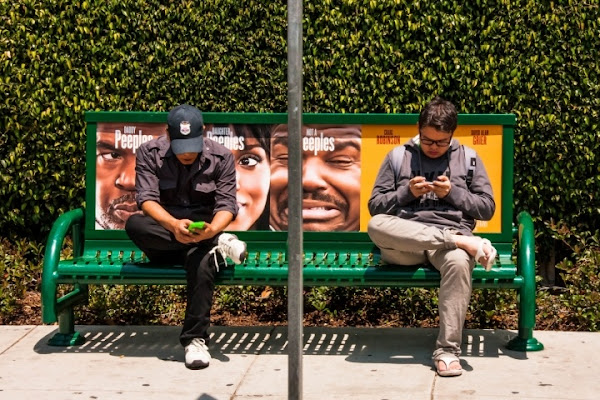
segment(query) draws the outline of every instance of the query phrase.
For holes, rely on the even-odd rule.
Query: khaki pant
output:
[[[394,216],[382,214],[373,217],[368,224],[368,233],[372,241],[380,248],[382,260],[390,264],[409,265],[423,264],[428,262],[436,268],[441,274],[441,280],[439,294],[439,306],[440,328],[433,357],[445,352],[460,355],[460,348],[462,341],[462,331],[471,294],[472,284],[471,274],[475,263],[474,258],[462,249],[458,249],[452,237],[454,232],[450,230],[444,230],[417,222],[407,220]]]

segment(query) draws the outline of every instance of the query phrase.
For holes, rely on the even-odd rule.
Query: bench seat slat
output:
[[[348,286],[433,287],[439,285],[439,272],[429,265],[413,266],[381,265],[378,254],[365,257],[358,253],[346,252],[343,257],[328,254],[321,257],[312,255],[306,256],[303,272],[304,283],[308,286]],[[138,256],[135,262],[119,257],[106,257],[100,258],[85,256],[66,261],[60,261],[56,273],[57,282],[61,283],[132,284],[185,284],[185,272],[182,266],[172,265],[167,266],[141,262],[142,258]],[[275,257],[262,251],[261,255],[251,253],[244,264],[221,267],[216,280],[216,284],[253,285],[287,285],[288,269],[285,255],[281,252]],[[483,285],[496,285],[499,281],[510,285],[517,275],[517,270],[510,257],[507,255],[499,257],[493,271],[487,272],[477,264],[473,273],[474,286]],[[341,260],[345,262],[337,265],[332,262]]]

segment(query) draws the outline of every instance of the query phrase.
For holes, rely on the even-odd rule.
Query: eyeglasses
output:
[[[423,144],[429,146],[434,145],[434,144],[439,147],[448,147],[450,144],[452,139],[452,135],[449,139],[438,140],[434,140],[427,138],[423,138],[422,135],[419,135],[420,141]]]

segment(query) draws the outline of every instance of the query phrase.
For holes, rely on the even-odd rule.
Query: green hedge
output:
[[[441,1],[437,2],[380,0],[304,1],[304,110],[312,112],[416,112],[436,93],[455,102],[463,113],[517,113],[515,206],[533,213],[544,244],[552,237],[551,219],[590,233],[600,220],[600,202],[597,195],[600,177],[598,118],[600,97],[597,33],[600,29],[599,1]],[[175,2],[129,0],[61,2],[53,0],[1,2],[0,7],[0,182],[0,229],[7,236],[43,238],[59,212],[84,204],[84,110],[167,110],[178,102],[191,102],[209,111],[286,111],[286,4],[255,0],[212,0]]]
[[[279,3],[263,4],[259,1],[188,1],[166,6],[159,1],[54,1],[26,1],[4,2],[0,3],[0,122],[0,177],[1,181],[0,232],[43,238],[58,213],[84,204],[84,148],[85,137],[83,116],[84,110],[167,110],[176,103],[191,102],[205,110],[224,111],[268,111],[285,109],[285,9]]]

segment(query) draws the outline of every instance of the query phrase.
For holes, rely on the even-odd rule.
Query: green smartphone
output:
[[[188,227],[188,229],[191,233],[192,232],[195,230],[201,230],[205,228],[205,222],[203,221],[192,222]]]

